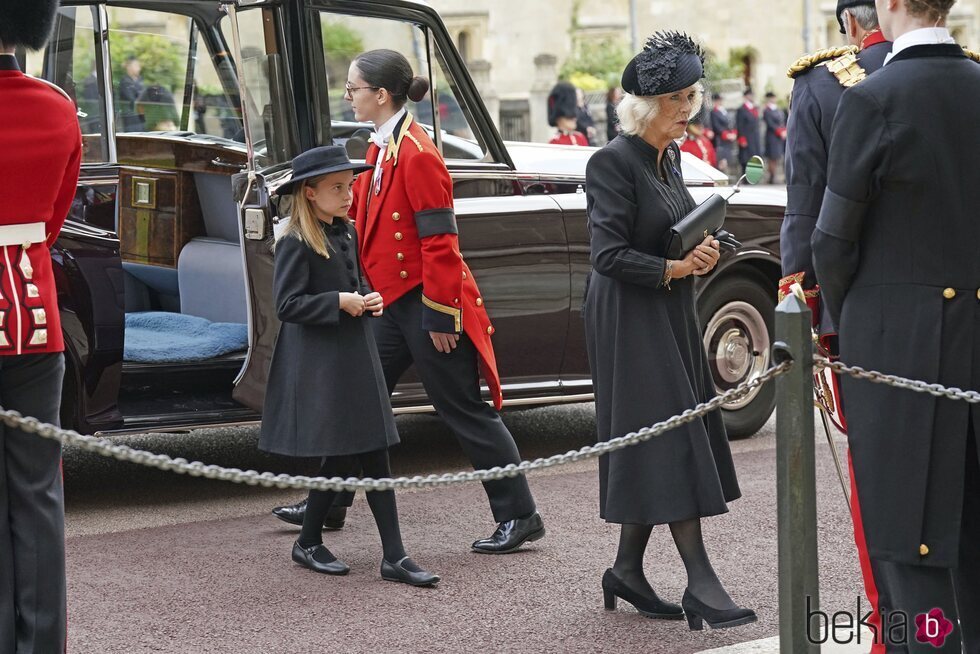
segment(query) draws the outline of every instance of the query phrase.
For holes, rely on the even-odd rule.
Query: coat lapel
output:
[[[413,122],[411,113],[406,113],[405,117],[396,126],[385,152],[379,155],[384,157],[381,168],[381,186],[379,192],[375,195],[375,185],[372,172],[369,180],[366,203],[367,207],[366,219],[363,231],[363,243],[369,242],[371,232],[376,223],[388,191],[394,184],[394,175],[402,142]],[[377,162],[377,156],[371,157],[376,152],[381,153],[376,145],[372,144],[366,159],[369,164]]]

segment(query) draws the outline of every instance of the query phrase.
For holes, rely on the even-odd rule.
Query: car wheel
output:
[[[771,344],[773,340],[775,298],[768,280],[762,275],[753,271],[742,271],[714,280],[699,297],[698,306],[704,344],[716,390],[720,394],[758,376],[769,367]],[[747,437],[755,433],[769,420],[775,405],[775,384],[769,383],[753,390],[747,395],[724,406],[722,411],[727,432],[731,438]]]

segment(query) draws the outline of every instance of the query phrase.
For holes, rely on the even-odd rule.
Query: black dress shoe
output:
[[[739,626],[757,621],[757,615],[753,610],[739,607],[721,610],[713,608],[705,604],[692,595],[689,590],[685,590],[682,600],[682,605],[687,617],[690,630],[702,630],[704,621],[713,629],[718,629]]]
[[[339,576],[348,574],[350,569],[348,565],[337,559],[330,552],[324,545],[319,544],[308,547],[302,547],[298,541],[294,543],[292,551],[292,558],[294,562],[313,571],[325,574]],[[314,556],[322,549],[331,560],[325,563],[318,561]]]
[[[538,513],[534,512],[530,517],[520,518],[500,523],[494,533],[489,537],[475,541],[472,545],[473,550],[480,553],[495,554],[505,554],[515,551],[524,543],[538,540],[544,536],[546,532],[542,519]]]
[[[272,513],[278,518],[283,521],[293,525],[302,526],[307,506],[307,498],[293,505],[280,506],[273,509]],[[330,508],[324,520],[324,529],[329,531],[343,529],[345,522],[347,507],[334,507]]]
[[[420,568],[416,572],[405,567],[406,562],[411,564],[411,567],[418,568],[418,566],[406,556],[395,563],[391,563],[383,559],[381,565],[381,576],[383,580],[404,583],[414,586],[432,586],[439,582],[441,578],[437,575],[424,570]]]
[[[639,613],[650,618],[679,620],[683,617],[684,612],[681,606],[661,600],[655,593],[649,596],[638,593],[628,587],[611,569],[607,569],[602,578],[602,585],[605,610],[615,610],[618,597],[633,605]]]

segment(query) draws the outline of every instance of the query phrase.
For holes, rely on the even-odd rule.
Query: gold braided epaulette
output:
[[[419,152],[423,152],[423,147],[416,137],[409,132],[406,132],[405,135],[408,138],[418,147]]]
[[[830,48],[817,51],[799,58],[787,71],[787,76],[792,79],[804,72],[825,61],[836,58],[849,53],[856,53],[860,50],[855,46],[841,46],[843,47]]]
[[[963,50],[967,57],[980,64],[980,53],[970,50],[964,47]]]

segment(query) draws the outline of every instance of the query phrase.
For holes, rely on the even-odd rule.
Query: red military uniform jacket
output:
[[[579,146],[588,146],[589,144],[585,135],[578,131],[566,132],[559,131],[549,142],[549,144]]]
[[[362,265],[367,282],[389,305],[421,283],[424,308],[422,329],[446,333],[466,333],[479,352],[481,369],[496,407],[502,407],[502,396],[491,339],[493,328],[474,278],[460,253],[452,192],[452,181],[440,153],[424,130],[416,124],[411,114],[407,114],[395,129],[383,156],[377,144],[370,144],[365,161],[374,166],[382,155],[380,186],[374,183],[372,171],[364,172],[356,179],[350,215],[355,219]]]
[[[712,166],[717,166],[717,157],[715,149],[709,137],[705,134],[698,136],[694,136],[686,133],[680,146],[680,150],[691,154]]]
[[[13,56],[0,54],[0,208],[0,355],[51,353],[63,351],[64,347],[50,249],[63,225],[75,194],[82,153],[81,137],[75,106],[65,93],[50,83],[22,74]]]

